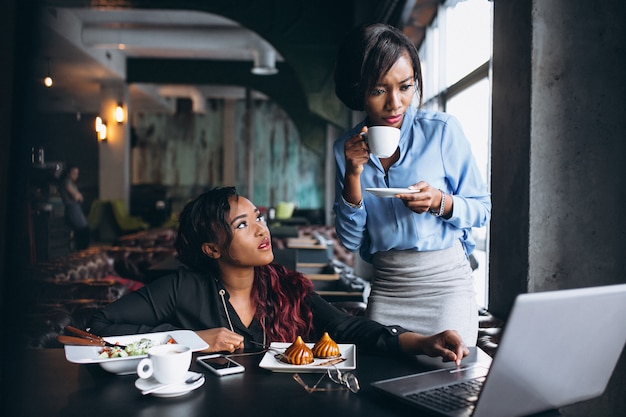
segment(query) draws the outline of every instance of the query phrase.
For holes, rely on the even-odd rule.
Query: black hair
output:
[[[203,243],[214,243],[227,248],[232,240],[232,230],[226,219],[230,212],[229,198],[234,196],[238,198],[238,194],[235,187],[217,187],[202,194],[190,202],[186,204],[179,217],[179,224],[178,231],[174,246],[177,251],[179,260],[192,269],[201,272],[218,272],[217,261],[205,254],[202,249]]]
[[[416,47],[398,28],[385,24],[378,23],[367,25],[361,25],[350,31],[339,48],[335,65],[334,78],[336,96],[349,108],[356,111],[363,111],[365,107],[365,96],[391,68],[404,53],[408,54],[414,71],[414,75],[417,85],[420,107],[422,100],[422,82],[421,65]]]
[[[62,180],[68,177],[69,177],[70,172],[75,168],[80,170],[79,166],[75,164],[68,164],[63,170],[58,178]]]
[[[257,306],[255,316],[260,322],[269,341],[291,342],[298,336],[309,338],[314,332],[312,311],[305,299],[313,289],[312,281],[301,273],[276,264],[255,267],[254,289],[251,295],[253,303]],[[214,243],[225,249],[229,248],[233,238],[233,232],[227,219],[230,213],[229,199],[234,196],[236,200],[240,197],[234,187],[218,187],[200,195],[185,206],[180,215],[178,233],[174,245],[178,253],[179,260],[192,269],[198,272],[211,274],[216,278],[220,276],[220,271],[218,261],[206,255],[202,249],[204,243]]]

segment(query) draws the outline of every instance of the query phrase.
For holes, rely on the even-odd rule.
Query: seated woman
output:
[[[271,262],[274,258],[269,230],[261,213],[249,200],[238,195],[234,187],[213,188],[186,205],[180,216],[180,225],[175,245],[180,261],[186,265],[173,274],[159,279],[138,290],[123,297],[95,314],[90,325],[92,332],[103,336],[164,331],[178,329],[191,329],[209,344],[208,352],[233,352],[239,350],[254,351],[273,342],[292,342],[299,336],[308,341],[315,341],[326,331],[339,343],[354,343],[363,351],[391,354],[424,354],[460,364],[461,359],[470,353],[456,331],[450,329],[430,337],[410,332],[398,326],[385,326],[365,318],[352,316],[337,309],[314,292],[311,281],[302,274]]]

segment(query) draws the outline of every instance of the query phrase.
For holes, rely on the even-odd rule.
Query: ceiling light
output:
[[[50,69],[50,58],[47,58],[47,75],[44,79],[44,85],[49,88],[53,85],[53,80],[51,76]]]
[[[251,70],[252,73],[256,75],[273,75],[278,73],[278,69],[276,67],[276,58],[275,51],[271,49],[267,48],[261,48],[253,51],[254,57],[254,66]]]
[[[256,67],[256,66],[251,69],[252,73],[256,75],[273,75],[278,73],[278,72],[277,68],[273,67]]]

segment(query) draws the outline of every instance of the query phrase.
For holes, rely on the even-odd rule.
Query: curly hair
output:
[[[312,334],[313,326],[312,322],[313,316],[310,308],[303,299],[313,290],[312,281],[297,271],[292,271],[281,265],[273,263],[266,266],[255,268],[255,277],[254,286],[256,290],[253,297],[257,307],[257,317],[265,327],[264,330],[270,342],[292,342],[299,334],[306,340]]]
[[[299,335],[305,338],[311,334],[313,327],[312,313],[304,298],[314,289],[310,280],[299,272],[290,270],[283,266],[273,263],[265,266],[255,267],[252,301],[257,306],[255,316],[263,326],[269,341],[293,341]],[[230,213],[230,197],[238,199],[239,195],[234,187],[218,187],[201,195],[187,204],[180,215],[178,233],[174,245],[177,251],[179,260],[195,271],[217,277],[221,276],[218,261],[204,254],[202,247],[204,243],[214,243],[224,248],[229,248],[233,238],[232,230],[227,220]]]
[[[202,194],[187,204],[180,214],[178,231],[174,246],[177,251],[179,260],[193,270],[200,272],[208,272],[214,274],[219,274],[219,268],[216,260],[207,256],[202,249],[203,243],[213,243],[228,247],[232,240],[232,231],[227,221],[230,210],[229,198],[234,196],[235,200],[239,197],[234,187],[217,187],[212,190]]]
[[[421,65],[416,47],[400,30],[390,25],[378,23],[369,25],[361,25],[350,31],[338,49],[334,72],[335,92],[338,98],[349,108],[356,111],[363,111],[365,107],[365,96],[393,66],[403,54],[407,53],[412,65],[417,86],[420,106],[422,101],[422,82]]]

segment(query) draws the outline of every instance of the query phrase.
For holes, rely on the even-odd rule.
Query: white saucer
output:
[[[150,394],[157,397],[175,397],[183,395],[203,385],[205,381],[205,377],[203,375],[200,379],[191,384],[187,384],[183,382],[161,389]],[[142,379],[144,378],[138,378],[135,383],[136,388],[142,391],[153,388],[163,384],[161,384],[152,378]],[[191,377],[198,374],[194,372],[188,371],[184,379],[186,379]]]
[[[366,192],[367,191],[378,197],[389,198],[394,197],[398,194],[403,194],[416,193],[422,191],[419,189],[397,188],[366,188]]]

